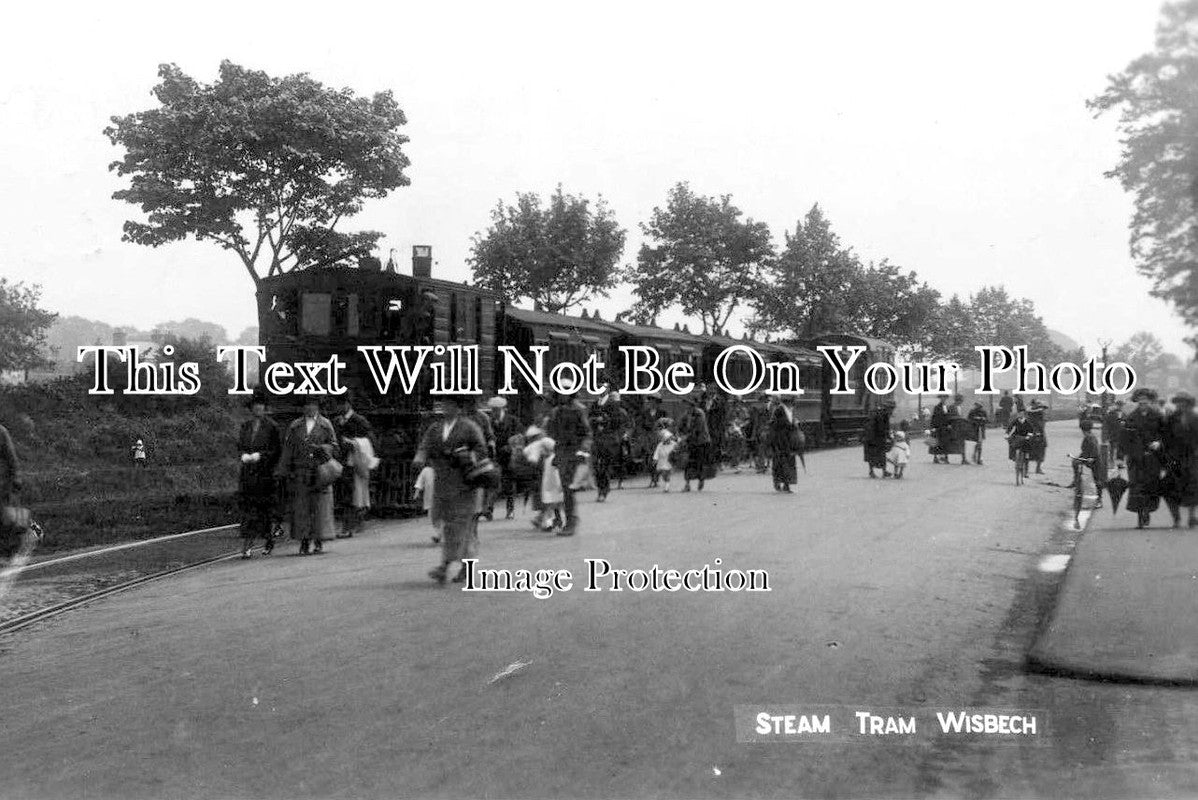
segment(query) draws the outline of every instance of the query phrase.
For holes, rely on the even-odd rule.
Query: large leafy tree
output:
[[[0,370],[25,370],[49,366],[53,363],[46,357],[47,330],[57,317],[55,313],[48,312],[39,307],[40,287],[11,282],[7,279],[0,277]]]
[[[919,350],[929,326],[935,323],[941,308],[939,292],[920,281],[914,271],[904,271],[887,260],[860,269],[849,292],[849,317],[841,328],[885,340],[908,352]]]
[[[1042,319],[1036,312],[1033,302],[1025,298],[1012,298],[1004,286],[984,287],[970,298],[969,312],[973,320],[975,345],[994,345],[1008,347],[1027,346],[1030,357],[1046,362],[1062,360],[1064,353],[1052,340]]]
[[[497,291],[509,302],[527,298],[553,313],[565,311],[598,296],[605,296],[619,283],[620,273],[617,263],[623,253],[626,235],[601,197],[595,204],[582,197],[564,194],[560,185],[545,206],[535,193],[518,193],[515,205],[498,204],[492,212],[492,225],[486,232],[475,235],[469,260],[475,279],[480,285]]]
[[[923,329],[916,348],[923,359],[951,361],[960,364],[967,364],[976,361],[975,345],[984,343],[979,338],[976,321],[968,304],[957,295],[953,295],[949,300],[942,303]]]
[[[114,198],[140,206],[146,220],[125,222],[124,240],[153,247],[191,237],[214,242],[237,255],[256,285],[262,276],[314,265],[329,265],[370,251],[382,234],[375,232],[343,233],[336,225],[360,211],[365,200],[379,198],[410,182],[403,171],[410,164],[401,147],[409,140],[397,131],[407,120],[389,91],[361,98],[348,89],[330,89],[303,73],[279,78],[223,61],[215,84],[201,84],[172,64],[161,65],[155,93],[159,107],[115,118],[104,132],[113,143],[124,148],[125,156],[110,166],[118,175],[130,177],[130,187],[113,193]]]
[[[785,232],[785,245],[780,255],[765,267],[765,275],[755,299],[757,314],[753,327],[794,336],[807,336],[847,328],[852,322],[852,292],[862,273],[861,263],[851,249],[843,246],[819,206],[814,204],[803,220],[796,222],[794,233]]]
[[[632,311],[635,319],[651,318],[670,306],[679,305],[685,314],[698,317],[704,332],[723,331],[737,308],[756,296],[762,268],[774,255],[768,225],[743,216],[727,194],[716,198],[696,195],[684,181],[671,188],[665,209],[655,206],[648,221],[640,226],[647,240],[638,254],[637,264],[628,271],[627,278],[634,286],[639,298]]]
[[[1106,90],[1087,104],[1099,114],[1118,109],[1123,148],[1119,165],[1107,173],[1135,196],[1135,210],[1130,225],[1130,248],[1139,271],[1153,280],[1153,295],[1172,302],[1190,326],[1198,325],[1198,102],[1198,0],[1167,4],[1157,30],[1155,51],[1136,59],[1121,73],[1110,78]],[[1198,336],[1189,341],[1198,346]]]

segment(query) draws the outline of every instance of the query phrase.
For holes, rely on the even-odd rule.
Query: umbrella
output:
[[[797,454],[800,462],[802,465],[805,475],[807,472],[807,470],[805,461],[804,450],[799,450]]]
[[[1110,479],[1106,483],[1106,488],[1111,500],[1112,508],[1112,515],[1116,512],[1119,504],[1129,485],[1127,480],[1119,472],[1115,477]]]

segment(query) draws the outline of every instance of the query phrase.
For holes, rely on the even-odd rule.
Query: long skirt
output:
[[[772,463],[772,473],[775,484],[791,485],[797,482],[797,466],[795,454],[790,449],[774,449]]]
[[[886,456],[888,451],[888,447],[884,441],[878,443],[867,441],[864,445],[864,459],[871,469],[876,468],[886,469]]]
[[[1198,506],[1198,466],[1193,458],[1182,458],[1167,459],[1165,477],[1162,483],[1162,493],[1167,500],[1178,505],[1189,506]]]
[[[701,480],[705,478],[706,468],[711,457],[711,445],[707,443],[696,443],[688,445],[687,452],[687,459],[684,472],[684,479],[688,481],[693,480]]]
[[[242,518],[241,531],[244,538],[269,537],[275,513],[276,489],[274,482],[269,476],[265,478],[243,476],[240,483],[238,499]]]
[[[472,513],[465,515],[456,513],[447,518],[442,516],[441,536],[442,554],[442,563],[446,564],[464,559],[477,557],[478,549],[478,523],[476,515]]]
[[[1158,509],[1161,491],[1160,473],[1161,469],[1161,462],[1153,453],[1127,462],[1129,484],[1125,508],[1131,512],[1152,512]]]
[[[291,538],[298,540],[308,539],[323,540],[334,539],[335,533],[333,488],[330,486],[314,491],[305,479],[292,481],[290,505]]]
[[[363,509],[371,507],[369,486],[370,480],[370,476],[369,472],[363,473],[359,471],[355,470],[352,476],[352,488],[351,501],[354,508]]]

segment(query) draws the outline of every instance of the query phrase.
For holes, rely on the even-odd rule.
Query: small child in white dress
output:
[[[655,474],[658,482],[663,488],[663,492],[670,492],[670,481],[672,470],[671,457],[678,444],[678,440],[669,429],[662,429],[659,434],[659,442],[655,449],[653,458]]]
[[[910,445],[906,439],[906,435],[901,431],[894,433],[892,446],[887,454],[887,461],[892,465],[895,479],[902,479],[905,467],[910,459]]]

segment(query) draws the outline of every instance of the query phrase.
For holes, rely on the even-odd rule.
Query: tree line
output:
[[[469,262],[476,283],[499,293],[507,302],[528,301],[549,312],[568,314],[626,282],[638,299],[620,318],[646,324],[672,307],[695,319],[702,333],[725,333],[738,312],[748,333],[791,340],[830,331],[848,331],[889,341],[909,355],[974,363],[977,344],[1027,345],[1035,358],[1054,361],[1074,357],[1053,343],[1031,300],[1012,297],[1003,286],[985,286],[966,298],[944,297],[915,274],[888,261],[866,262],[839,238],[818,203],[784,233],[782,248],[776,248],[768,225],[743,214],[728,195],[703,197],[682,181],[670,190],[665,205],[656,207],[640,226],[645,241],[632,264],[621,265],[627,234],[606,202],[565,193],[560,185],[546,202],[534,193],[519,193],[512,204],[498,203],[491,213],[491,226],[474,236]]]

